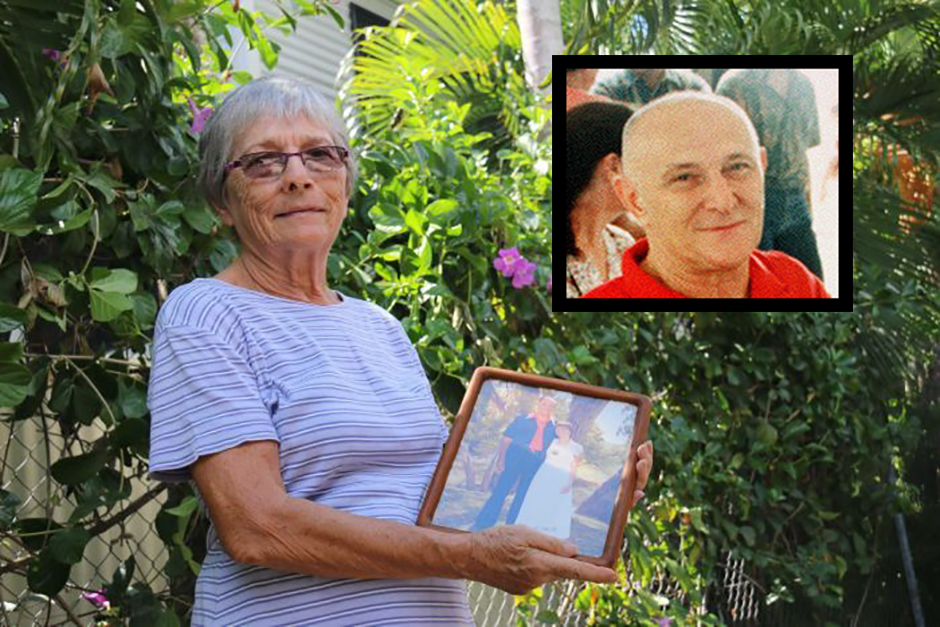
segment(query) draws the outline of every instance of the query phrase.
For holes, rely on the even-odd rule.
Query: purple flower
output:
[[[664,617],[656,620],[658,627],[671,627],[672,623],[672,619],[668,617]]]
[[[193,119],[191,127],[189,131],[191,135],[196,136],[202,132],[207,121],[213,112],[213,108],[211,106],[200,109],[189,96],[187,99],[193,115]]]
[[[512,284],[517,289],[531,285],[535,282],[535,272],[538,265],[527,260],[521,255],[516,247],[506,249],[499,250],[499,257],[494,260],[493,264],[495,269],[503,274],[505,277],[513,279]]]
[[[550,294],[552,291],[552,277],[550,276],[548,277],[547,286],[547,290]]]
[[[517,262],[524,259],[515,247],[507,249],[501,249],[499,252],[499,257],[495,259],[493,264],[495,269],[503,273],[504,277],[514,277],[515,267]]]
[[[61,52],[55,49],[47,48],[42,48],[42,54],[54,62],[59,62],[62,56]]]
[[[537,264],[528,261],[524,259],[520,259],[514,266],[515,270],[512,283],[515,288],[519,289],[526,286],[532,285],[535,281],[534,273],[537,268]]]
[[[110,606],[110,603],[104,594],[104,590],[98,590],[97,592],[91,593],[84,593],[82,596],[98,608],[107,610]]]

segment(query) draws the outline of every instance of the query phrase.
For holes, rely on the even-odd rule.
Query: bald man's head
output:
[[[623,170],[629,176],[636,173],[634,166],[651,149],[667,148],[682,141],[685,129],[692,127],[697,131],[717,132],[716,121],[722,122],[721,129],[729,128],[733,131],[748,134],[755,156],[760,154],[760,145],[756,131],[746,112],[735,102],[725,97],[703,92],[687,91],[673,93],[653,101],[639,109],[628,121],[623,130]]]
[[[624,126],[622,150],[623,179],[615,183],[615,189],[628,209],[646,230],[651,255],[671,260],[701,271],[724,270],[745,264],[761,238],[763,220],[766,153],[760,146],[756,131],[744,110],[728,98],[697,92],[679,92],[655,100],[637,111]]]

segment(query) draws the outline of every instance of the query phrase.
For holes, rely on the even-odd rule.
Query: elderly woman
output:
[[[447,432],[417,354],[397,320],[379,307],[329,288],[326,271],[329,252],[345,217],[356,167],[339,121],[311,86],[284,78],[263,78],[236,89],[215,112],[202,138],[201,188],[226,223],[234,227],[241,245],[240,256],[218,276],[195,280],[174,290],[159,313],[148,401],[152,415],[151,476],[162,481],[194,480],[211,518],[207,555],[197,581],[192,625],[256,625],[473,624],[462,579],[476,580],[518,593],[562,577],[614,583],[614,571],[575,560],[576,547],[522,526],[504,526],[473,534],[455,534],[414,526],[417,514]],[[653,458],[649,444],[641,449],[638,491],[646,484]]]
[[[620,176],[621,133],[633,110],[620,103],[608,102],[583,104],[572,109],[567,115],[566,128],[566,280],[566,297],[577,298],[608,281],[621,276],[621,260],[625,252],[644,234],[642,228],[630,219],[624,204],[614,192],[613,181]],[[630,228],[633,232],[624,231],[624,226]]]

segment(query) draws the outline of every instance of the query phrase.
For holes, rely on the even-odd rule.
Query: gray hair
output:
[[[201,136],[199,146],[201,162],[197,185],[212,206],[224,206],[223,189],[225,177],[224,167],[226,163],[238,157],[231,154],[237,137],[261,117],[270,116],[288,119],[305,116],[325,129],[336,144],[349,150],[349,143],[341,120],[323,96],[309,83],[291,78],[279,76],[266,76],[252,81],[235,89],[212,114]],[[357,172],[357,165],[351,149],[347,163],[347,197],[352,196]]]

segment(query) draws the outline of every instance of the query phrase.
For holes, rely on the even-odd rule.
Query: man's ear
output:
[[[767,165],[767,153],[766,148],[762,146],[760,150],[761,152],[761,161],[763,168],[763,169],[766,173]]]
[[[647,212],[638,203],[638,192],[636,186],[621,169],[619,176],[612,179],[612,183],[615,193],[625,208],[635,219],[639,224],[645,228],[646,224]]]

